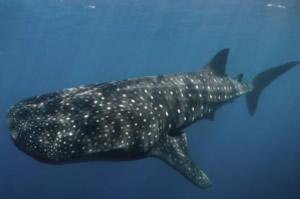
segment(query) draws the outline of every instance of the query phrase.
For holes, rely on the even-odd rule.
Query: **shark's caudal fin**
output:
[[[208,178],[202,170],[197,166],[193,162],[190,158],[187,151],[186,142],[186,134],[182,132],[180,136],[179,132],[177,136],[171,136],[167,135],[163,141],[151,150],[151,155],[159,158],[178,171],[195,185],[200,188],[208,188],[211,184]]]
[[[252,91],[246,95],[248,110],[249,111],[250,115],[254,115],[255,113],[259,98],[259,97],[261,93],[264,89],[267,86],[275,79],[298,64],[300,63],[300,62],[291,62],[284,64],[267,70],[259,74],[252,80],[254,88],[253,91]]]

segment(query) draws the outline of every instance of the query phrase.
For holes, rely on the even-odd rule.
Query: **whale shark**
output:
[[[241,96],[246,95],[248,110],[251,116],[255,114],[259,99],[262,92],[273,80],[300,63],[296,61],[277,66],[260,73],[249,82],[245,83],[242,81],[243,73],[232,78],[226,74],[225,70],[229,52],[228,47],[217,53],[213,58],[198,71],[192,72],[143,77],[97,84],[86,85],[73,88],[64,89],[26,99],[13,106],[8,110],[7,117],[8,126],[12,140],[20,150],[42,162],[58,164],[81,161],[100,160],[116,161],[127,160],[135,160],[150,157],[155,157],[160,159],[176,170],[199,188],[208,188],[212,183],[202,169],[193,162],[189,155],[187,145],[187,137],[184,129],[190,125],[202,119],[214,120],[214,114],[217,109]]]

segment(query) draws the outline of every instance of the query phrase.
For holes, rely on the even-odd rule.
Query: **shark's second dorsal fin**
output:
[[[202,170],[193,163],[188,154],[186,143],[186,136],[183,132],[180,136],[178,132],[178,136],[170,136],[168,135],[158,143],[156,147],[153,148],[150,155],[157,157],[165,162],[169,165],[174,168],[199,188],[208,188],[211,184],[208,178]]]
[[[243,74],[240,74],[235,77],[233,79],[239,82],[242,82],[243,76]]]
[[[219,52],[204,66],[204,70],[211,72],[216,75],[220,76],[224,76],[226,75],[225,73],[227,61],[228,56],[229,52],[229,48],[225,48]]]

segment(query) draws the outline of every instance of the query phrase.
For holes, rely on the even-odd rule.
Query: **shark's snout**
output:
[[[7,115],[7,122],[8,126],[12,139],[13,137],[14,142],[25,129],[26,131],[26,124],[28,121],[30,116],[29,115],[29,111],[25,109],[24,108],[20,109],[20,104],[16,104],[9,109]]]
[[[10,107],[7,113],[7,123],[10,133],[11,136],[13,140],[16,140],[18,135],[18,131],[16,130],[20,127],[18,127],[18,122],[16,121],[19,121],[15,118],[16,112],[16,110],[13,105],[12,107]]]

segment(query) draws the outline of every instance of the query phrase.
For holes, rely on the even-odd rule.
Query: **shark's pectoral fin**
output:
[[[186,137],[185,133],[181,133],[181,135],[175,136],[169,136],[167,135],[165,139],[155,147],[151,150],[151,155],[157,157],[165,162],[178,171],[199,188],[206,188],[210,186],[211,182],[202,170],[193,163],[188,154],[186,143]]]

